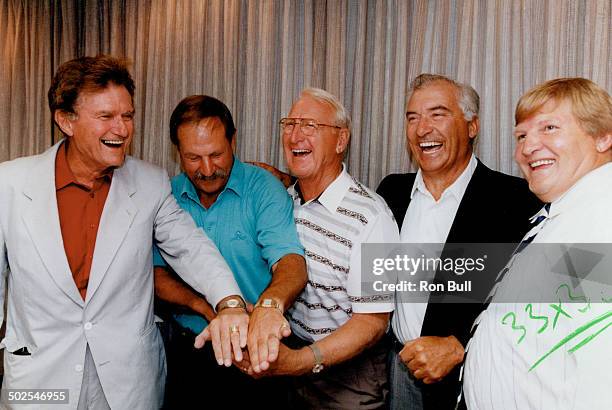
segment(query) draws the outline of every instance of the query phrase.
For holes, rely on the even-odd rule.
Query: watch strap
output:
[[[323,358],[322,354],[319,348],[315,343],[312,344],[307,346],[312,352],[314,356],[315,362],[311,372],[316,374],[319,373],[324,369]]]
[[[275,308],[279,310],[281,314],[285,314],[282,308],[281,303],[276,300],[277,299],[269,298],[264,298],[257,301],[257,302],[254,306],[254,308]]]
[[[239,308],[246,309],[246,304],[242,298],[238,296],[234,296],[236,297],[231,297],[219,303],[217,307],[217,313],[218,313],[225,309],[230,308]]]

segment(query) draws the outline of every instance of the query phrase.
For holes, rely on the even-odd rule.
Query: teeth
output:
[[[531,168],[535,168],[542,165],[546,165],[553,164],[555,161],[551,159],[542,159],[544,160],[540,160],[533,162],[529,163],[529,164]]]
[[[124,141],[122,140],[103,140],[101,141],[105,144],[114,145],[122,145]]]
[[[311,151],[312,150],[300,149],[294,149],[291,151],[295,154],[299,154],[310,153]]]
[[[418,145],[422,148],[430,147],[439,146],[443,145],[441,144],[443,143],[433,141],[428,141],[430,142],[423,142]]]

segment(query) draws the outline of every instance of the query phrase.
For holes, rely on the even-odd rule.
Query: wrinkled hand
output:
[[[426,384],[431,384],[439,381],[447,375],[455,366],[463,361],[464,353],[464,349],[460,342],[453,336],[446,337],[424,336],[413,340],[406,343],[399,354],[403,362],[410,370],[415,378],[422,380]]]
[[[301,349],[297,350],[291,349],[282,343],[279,343],[279,351],[277,360],[269,365],[267,370],[255,373],[251,366],[246,366],[245,358],[249,361],[248,352],[244,352],[245,359],[242,362],[238,363],[233,363],[244,373],[249,375],[255,379],[259,379],[263,377],[274,376],[297,376],[306,373],[310,368],[308,364],[303,362],[303,354],[309,355],[308,351],[306,353]]]
[[[249,161],[248,163],[259,167],[264,169],[273,174],[276,178],[280,180],[283,185],[287,188],[292,185],[293,181],[290,175],[281,171],[278,169],[268,164],[260,162],[255,162]]]
[[[212,341],[215,357],[219,365],[231,366],[232,362],[232,352],[235,361],[240,362],[243,356],[241,349],[246,346],[247,340],[249,317],[244,309],[240,308],[228,308],[221,311],[198,336],[196,337],[194,345],[197,348],[201,348],[208,339]],[[234,326],[237,326],[239,331],[234,333],[229,330]]]
[[[267,370],[271,364],[278,359],[280,339],[290,335],[291,331],[288,323],[279,309],[259,307],[253,310],[250,320],[247,343],[251,365],[254,372],[257,373]]]

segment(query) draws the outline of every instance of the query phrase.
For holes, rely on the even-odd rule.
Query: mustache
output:
[[[196,171],[193,177],[195,181],[212,181],[218,179],[226,179],[229,173],[223,170],[219,169],[213,172],[210,176],[203,175],[199,170]]]

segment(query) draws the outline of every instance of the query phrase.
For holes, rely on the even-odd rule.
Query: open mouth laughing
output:
[[[125,140],[123,139],[103,139],[102,141],[101,139],[102,144],[103,144],[108,147],[113,148],[118,148],[123,146],[125,142]]]
[[[419,146],[424,153],[432,153],[437,151],[442,148],[443,144],[442,142],[434,141],[425,141],[427,142],[423,142],[419,143]]]
[[[311,150],[303,149],[292,149],[291,151],[294,157],[302,157],[306,156],[312,152]]]
[[[529,165],[532,170],[546,168],[551,165],[555,164],[555,160],[551,159],[542,159],[538,160],[529,162]]]

